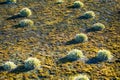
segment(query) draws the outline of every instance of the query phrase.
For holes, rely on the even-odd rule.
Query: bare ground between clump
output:
[[[32,57],[36,57],[42,61],[42,65],[43,65],[41,69],[37,70],[28,71],[28,72],[21,71],[17,73],[9,73],[5,71],[0,71],[0,80],[17,79],[22,80],[33,79],[40,80],[38,79],[47,80],[59,80],[57,79],[64,80],[68,79],[68,77],[72,75],[81,73],[85,74],[89,76],[91,80],[99,80],[106,79],[104,80],[111,79],[109,80],[116,79],[120,79],[120,73],[119,75],[120,70],[119,67],[120,63],[119,58],[120,60],[120,54],[119,56],[120,50],[119,51],[120,45],[119,19],[120,13],[119,15],[120,4],[117,0],[105,2],[101,2],[93,0],[89,1],[85,0],[86,1],[82,0],[85,4],[86,6],[82,9],[78,9],[68,8],[68,6],[71,6],[74,0],[67,0],[62,4],[54,4],[54,1],[50,0],[41,0],[43,1],[35,0],[31,0],[27,1],[23,0],[19,0],[17,4],[0,4],[0,59],[0,65],[1,65],[6,61],[10,60],[15,62],[17,64],[24,64],[24,60],[32,56]],[[114,58],[112,62],[102,62],[95,64],[93,63],[89,64],[79,61],[69,62],[61,64],[58,64],[57,61],[58,59],[62,58],[66,55],[68,51],[69,51],[76,48],[82,50],[87,57],[88,59],[92,59],[96,54],[99,49],[106,49],[110,50],[113,54]],[[25,18],[16,18],[8,20],[6,19],[18,13],[23,7],[27,7],[29,8],[33,11],[33,15],[27,18],[34,20],[33,21],[35,22],[35,26],[31,28],[30,27],[24,28],[14,28],[13,26],[17,24],[20,20]],[[66,45],[67,42],[73,39],[76,34],[82,32],[87,34],[89,38],[88,42],[83,43],[72,44]],[[86,32],[85,30],[91,27],[92,23],[93,24],[97,22],[100,22],[106,25],[106,26],[105,30],[96,32]],[[96,14],[96,18],[87,20],[82,19],[78,19],[84,12],[89,10],[93,10]],[[1,67],[0,67],[1,70],[3,68]]]

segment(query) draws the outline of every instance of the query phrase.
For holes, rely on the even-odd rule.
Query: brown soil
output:
[[[1,64],[0,71],[0,80],[69,80],[69,76],[70,76],[81,73],[85,74],[89,76],[91,80],[120,80],[120,1],[118,0],[107,0],[103,2],[99,0],[81,0],[85,5],[83,9],[77,8],[70,8],[70,7],[75,0],[65,0],[64,3],[60,4],[55,4],[56,0],[20,0],[15,4],[7,4],[1,3],[5,1],[4,0],[0,0],[0,66]],[[104,61],[106,62],[101,62],[94,64],[93,63],[89,64],[78,60],[78,61],[63,63],[64,64],[57,63],[58,60],[66,55],[68,51],[72,50],[73,49],[78,49],[82,50],[87,58],[89,59],[94,58],[99,49],[106,49],[111,51],[114,57],[112,61],[110,62]],[[28,71],[25,71],[21,69],[13,72],[3,71],[2,66],[4,62],[9,60],[15,62],[18,66],[22,66],[20,65],[25,63],[23,61],[32,56],[37,58],[42,61],[41,65],[41,69]],[[33,13],[33,15],[27,18],[32,20],[36,23],[34,27],[15,28],[14,25],[18,24],[18,22],[25,18],[17,18],[6,20],[10,17],[16,14],[24,7],[27,7],[31,9]],[[72,40],[77,33],[81,33],[82,32],[87,34],[89,38],[88,42],[75,44],[65,44],[69,41]],[[92,32],[86,32],[85,30],[87,29],[96,22],[100,22],[104,24],[105,24],[106,28],[102,31]],[[95,11],[96,15],[95,19],[78,19],[78,17],[82,15],[84,12],[88,11],[90,10]]]

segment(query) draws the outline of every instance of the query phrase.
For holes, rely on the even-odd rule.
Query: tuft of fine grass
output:
[[[89,80],[88,76],[87,75],[79,74],[80,75],[70,76],[69,80]]]
[[[76,1],[73,3],[73,7],[76,8],[81,8],[85,5],[80,1]]]
[[[14,62],[8,61],[3,64],[3,68],[7,71],[9,71],[13,70],[17,67],[15,63],[14,65]]]
[[[32,11],[28,8],[24,8],[20,10],[19,15],[25,17],[31,16],[32,15]]]
[[[91,29],[95,31],[100,31],[104,29],[105,27],[105,25],[101,23],[97,23],[93,24],[93,25]]]
[[[95,13],[92,11],[88,11],[84,13],[83,16],[87,19],[91,18],[95,18]]]
[[[34,22],[32,20],[28,19],[24,19],[20,21],[18,25],[21,27],[29,26],[33,26],[34,24]]]
[[[76,60],[84,58],[86,56],[84,56],[82,51],[77,49],[74,49],[69,52],[68,53],[66,56],[66,60],[67,59],[72,61],[73,59],[73,61]]]
[[[86,34],[82,33],[78,34],[76,34],[75,39],[76,42],[80,42],[80,43],[88,41],[88,38]]]
[[[59,4],[63,3],[65,1],[63,0],[57,0],[56,3]]]
[[[113,57],[110,51],[108,50],[99,50],[96,56],[97,59],[101,61],[111,60]]]
[[[32,69],[39,68],[41,64],[40,63],[39,59],[31,57],[26,60],[25,61],[25,65],[24,65],[26,69]]]

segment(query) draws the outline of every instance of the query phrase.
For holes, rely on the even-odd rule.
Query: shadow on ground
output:
[[[97,31],[91,28],[88,29],[87,28],[85,32],[88,32],[86,33],[91,32],[95,32]]]
[[[27,72],[33,69],[27,69],[23,66],[25,65],[21,65],[19,66],[15,69],[9,72],[12,73],[18,73]]]
[[[7,4],[9,3],[7,2],[0,2],[0,5]]]
[[[76,40],[74,39],[71,40],[66,42],[65,45],[77,44],[79,42],[74,41]]]
[[[62,63],[73,62],[77,60],[78,59],[73,59],[66,57],[62,57],[64,58],[60,58],[57,62],[58,63]]]
[[[0,72],[5,71],[3,67],[4,66],[0,66]]]
[[[78,19],[83,20],[81,19],[87,20],[85,19],[90,19],[90,18],[83,16],[81,16],[76,19]]]
[[[90,32],[94,32],[101,31],[93,28],[88,28],[88,30],[87,28],[85,32],[87,33]]]
[[[14,28],[25,28],[23,27],[22,27],[18,24],[11,26]]]
[[[14,15],[6,19],[7,20],[15,19],[24,17],[18,14],[17,14],[15,15]]]
[[[87,64],[96,64],[100,62],[107,61],[105,60],[101,60],[95,57],[92,58],[86,61]]]
[[[78,9],[80,7],[75,7],[72,5],[73,6],[69,6],[66,8]]]
[[[15,2],[11,2],[5,1],[4,2],[0,2],[0,5],[9,4],[13,4]]]

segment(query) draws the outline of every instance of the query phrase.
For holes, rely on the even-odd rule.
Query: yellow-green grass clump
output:
[[[73,3],[73,7],[76,8],[81,8],[85,5],[80,1],[76,1]]]
[[[3,66],[4,70],[9,71],[13,70],[17,67],[15,63],[14,65],[14,62],[8,61],[4,63]]]
[[[61,0],[57,0],[56,3],[59,4],[63,3],[65,1]]]
[[[39,68],[41,64],[40,65],[41,61],[40,63],[39,59],[31,57],[26,60],[25,61],[25,65],[24,65],[26,69],[32,69]]]
[[[34,22],[32,20],[28,19],[24,19],[20,21],[19,24],[20,27],[31,26],[35,25],[34,24]]]
[[[6,2],[12,3],[16,3],[16,0],[6,0]]]
[[[80,74],[79,75],[71,76],[70,76],[69,80],[89,80],[88,76]]]
[[[80,42],[80,43],[88,41],[88,38],[86,34],[82,33],[78,34],[76,34],[75,39],[76,42]]]
[[[84,13],[83,16],[87,19],[91,18],[95,18],[95,13],[92,11],[88,11]]]
[[[105,25],[101,23],[96,23],[92,26],[92,30],[96,31],[100,31],[104,29],[105,27]]]
[[[84,56],[82,51],[77,49],[74,49],[69,52],[68,53],[66,56],[66,59],[73,61],[75,60],[82,59],[85,57],[86,56]]]
[[[19,15],[25,17],[31,16],[32,15],[32,11],[28,8],[24,8],[20,10]]]
[[[110,51],[106,50],[99,50],[96,56],[97,59],[101,61],[110,60],[113,58],[113,57]]]

